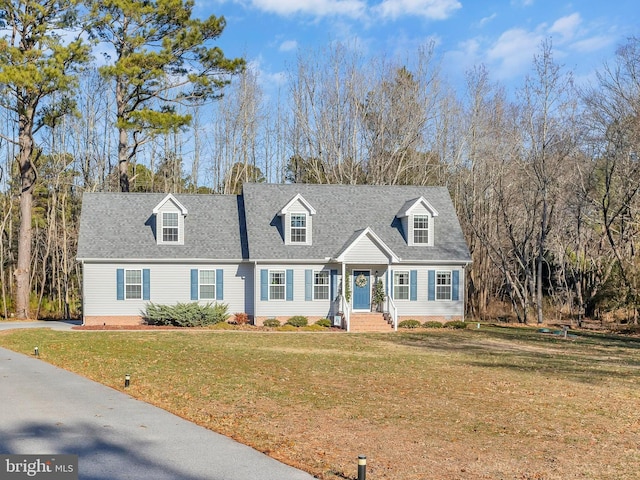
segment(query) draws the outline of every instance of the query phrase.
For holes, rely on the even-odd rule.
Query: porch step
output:
[[[350,318],[350,332],[393,332],[393,326],[388,323],[382,313],[351,313]]]

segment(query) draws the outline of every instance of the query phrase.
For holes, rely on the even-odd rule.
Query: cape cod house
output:
[[[195,301],[227,303],[230,313],[245,312],[257,326],[270,317],[285,320],[294,315],[305,315],[311,321],[325,317],[348,330],[354,330],[366,311],[367,317],[387,321],[389,331],[402,319],[437,320],[463,319],[464,311],[464,277],[470,256],[448,192],[442,187],[280,184],[245,184],[241,195],[140,194],[134,193],[84,193],[77,258],[83,266],[83,322],[88,325],[141,323],[147,303],[166,304]],[[376,306],[373,287],[379,281],[385,299]]]

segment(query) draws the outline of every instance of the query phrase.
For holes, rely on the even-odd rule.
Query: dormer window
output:
[[[413,244],[429,244],[429,215],[413,215]]]
[[[291,214],[290,227],[290,239],[291,243],[306,243],[307,239],[307,229],[306,214]]]
[[[296,194],[278,213],[282,220],[284,245],[312,245],[312,217],[317,212],[300,194]]]
[[[434,228],[435,218],[438,214],[434,207],[423,197],[410,200],[406,202],[396,216],[397,218],[401,219],[402,226],[405,238],[409,246],[434,246]]]
[[[177,212],[165,212],[162,216],[162,232],[163,242],[178,242],[179,238],[179,225],[178,221],[179,217]]]
[[[155,217],[155,234],[156,240],[159,245],[183,245],[185,240],[185,218],[187,214],[187,210],[172,194],[168,194],[153,210]]]

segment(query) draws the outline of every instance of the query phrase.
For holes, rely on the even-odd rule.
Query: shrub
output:
[[[279,327],[281,324],[279,320],[275,318],[269,318],[264,321],[263,324],[266,327]]]
[[[457,329],[466,329],[467,327],[467,323],[458,320],[456,321],[449,321],[444,324],[445,329],[446,328]]]
[[[398,327],[401,328],[411,329],[420,327],[421,325],[419,321],[414,319],[408,319],[402,321],[398,323]]]
[[[226,321],[229,316],[228,311],[228,305],[221,303],[201,305],[196,302],[191,303],[178,303],[174,305],[160,305],[148,303],[144,315],[145,322],[150,325],[166,325],[182,327],[201,327],[215,324]]]
[[[309,331],[325,331],[326,329],[327,328],[316,323],[314,323],[314,324],[302,327],[301,328],[302,330]]]
[[[444,325],[440,322],[436,321],[425,321],[422,326],[425,328],[442,328],[443,326]]]
[[[287,323],[286,324],[278,328],[279,331],[297,331],[298,329],[298,327],[294,327],[294,326]]]
[[[327,318],[323,318],[316,321],[315,324],[316,325],[323,327],[328,328],[332,326],[331,320]]]
[[[226,322],[220,322],[215,324],[208,326],[209,329],[216,330],[232,330],[236,327]]]
[[[304,316],[294,316],[290,318],[289,318],[286,323],[285,325],[290,325],[296,327],[303,327],[308,325],[308,318]]]
[[[248,323],[249,322],[249,318],[247,313],[235,313],[234,316],[234,323],[237,325],[244,325]]]

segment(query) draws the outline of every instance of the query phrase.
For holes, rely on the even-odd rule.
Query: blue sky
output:
[[[284,78],[284,72],[295,63],[298,52],[318,51],[336,40],[359,50],[367,57],[381,54],[403,61],[429,42],[435,42],[437,55],[442,62],[443,73],[453,85],[461,85],[466,71],[475,65],[485,64],[494,80],[499,80],[509,88],[521,85],[524,75],[530,72],[532,59],[544,38],[552,39],[555,60],[575,72],[578,83],[586,82],[606,59],[612,59],[617,46],[630,36],[640,35],[640,4],[635,0],[584,0],[569,2],[558,0],[234,0],[196,0],[195,14],[200,17],[215,14],[227,18],[227,28],[217,43],[228,56],[243,56],[259,70],[262,81],[274,83]]]

